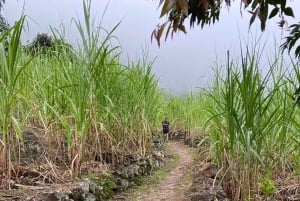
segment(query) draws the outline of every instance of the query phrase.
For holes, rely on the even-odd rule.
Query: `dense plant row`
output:
[[[0,131],[0,173],[9,181],[10,176],[17,176],[22,147],[23,131],[27,129],[43,130],[40,134],[47,138],[46,149],[47,161],[56,162],[58,158],[69,168],[73,176],[77,176],[83,163],[103,156],[103,152],[111,154],[113,164],[116,159],[114,154],[122,156],[129,152],[144,156],[149,147],[152,128],[156,128],[160,121],[161,108],[159,103],[163,100],[157,86],[157,81],[151,71],[152,62],[148,62],[146,55],[140,60],[128,65],[121,64],[119,60],[120,48],[112,45],[113,33],[117,26],[110,31],[97,27],[90,18],[90,3],[84,3],[84,21],[75,20],[75,24],[81,37],[76,48],[70,49],[69,45],[61,43],[47,53],[43,52],[31,54],[22,48],[20,38],[25,18],[21,17],[8,32],[2,32],[0,38],[0,68],[1,72],[0,81]],[[59,41],[64,41],[59,32],[53,29],[53,36]],[[122,163],[122,157],[118,162]]]
[[[280,56],[276,56],[267,66],[262,66],[260,61],[261,53],[257,46],[251,49],[247,46],[241,53],[239,61],[231,60],[228,51],[228,60],[225,68],[216,66],[213,86],[209,89],[201,90],[193,95],[179,99],[172,98],[170,111],[181,111],[178,113],[174,112],[174,119],[179,118],[182,123],[194,129],[193,135],[201,133],[205,138],[209,139],[211,156],[218,165],[220,169],[219,175],[222,179],[223,188],[232,200],[255,200],[256,195],[263,195],[266,199],[275,195],[276,179],[290,175],[297,175],[299,170],[299,123],[298,105],[299,101],[299,93],[296,85],[300,82],[299,63],[292,63],[290,67],[286,65]],[[269,69],[263,73],[262,69]],[[196,129],[198,125],[203,125]]]

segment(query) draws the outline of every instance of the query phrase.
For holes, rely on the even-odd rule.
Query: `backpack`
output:
[[[169,126],[168,122],[163,122],[162,127],[163,125],[163,133],[168,133],[169,131]]]

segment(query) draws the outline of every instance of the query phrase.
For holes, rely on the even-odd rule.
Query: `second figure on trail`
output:
[[[162,132],[163,134],[164,142],[168,142],[169,134],[169,122],[167,118],[164,119],[166,120],[162,121]]]

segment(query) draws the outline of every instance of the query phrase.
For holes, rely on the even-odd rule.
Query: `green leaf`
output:
[[[288,47],[289,45],[288,50],[289,54],[291,50],[297,41],[297,38],[293,38],[295,37],[291,38],[288,42],[289,42]]]
[[[252,17],[250,19],[249,30],[251,26],[255,20],[255,19],[257,15],[257,9],[252,15]]]
[[[279,8],[277,7],[275,7],[271,12],[269,16],[269,20],[270,19],[278,14]]]
[[[257,6],[259,2],[260,1],[255,0],[252,4],[251,8],[252,6],[252,10],[254,10]]]
[[[261,30],[264,31],[266,26],[266,22],[265,21],[261,21]]]
[[[295,56],[299,58],[300,58],[300,45],[296,48],[295,52]]]
[[[23,137],[21,128],[19,123],[17,119],[13,117],[11,117],[12,119],[13,126],[19,140],[23,141]]]
[[[268,4],[265,3],[261,5],[260,12],[261,28],[262,32],[263,31],[265,30],[266,22],[268,15]]]
[[[280,0],[269,0],[269,4],[273,5],[277,5],[280,4]]]
[[[286,0],[281,0],[280,4],[281,2],[281,9],[283,9],[284,11],[286,4]]]
[[[176,4],[176,0],[165,0],[163,7],[161,11],[161,15],[159,16],[161,17],[168,13]]]
[[[288,27],[290,28],[294,28],[295,26],[295,28],[300,26],[297,24],[293,24]]]
[[[285,15],[289,16],[294,17],[294,15],[293,11],[291,7],[288,7],[283,10],[283,11]]]

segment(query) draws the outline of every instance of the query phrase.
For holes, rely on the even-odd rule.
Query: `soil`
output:
[[[179,157],[179,161],[175,168],[171,171],[165,180],[157,186],[150,192],[144,195],[139,196],[136,200],[150,201],[157,200],[164,201],[168,200],[179,201],[187,200],[186,192],[190,186],[192,182],[190,181],[185,181],[184,178],[185,175],[188,171],[194,161],[192,155],[188,151],[187,147],[182,143],[178,141],[169,142],[169,148],[171,152],[177,154]]]
[[[219,184],[219,180],[217,175],[218,169],[216,165],[210,161],[208,151],[205,146],[191,150],[184,144],[180,141],[172,141],[168,143],[168,148],[167,152],[179,156],[178,162],[171,172],[170,171],[165,179],[160,183],[149,190],[149,192],[139,192],[140,194],[135,193],[128,199],[119,199],[125,201],[174,201],[210,201],[212,200],[225,201],[229,200],[222,188]]]
[[[177,163],[175,167],[169,172],[165,179],[158,184],[152,186],[145,192],[133,192],[134,195],[130,195],[130,199],[123,196],[113,199],[113,201],[121,201],[119,200],[127,201],[131,200],[140,201],[170,201],[168,200],[177,201],[182,201],[189,200],[188,193],[187,193],[193,181],[189,178],[186,178],[193,166],[194,160],[193,154],[189,151],[188,147],[179,141],[169,141],[167,145],[167,152],[173,155],[177,155],[179,158]]]

